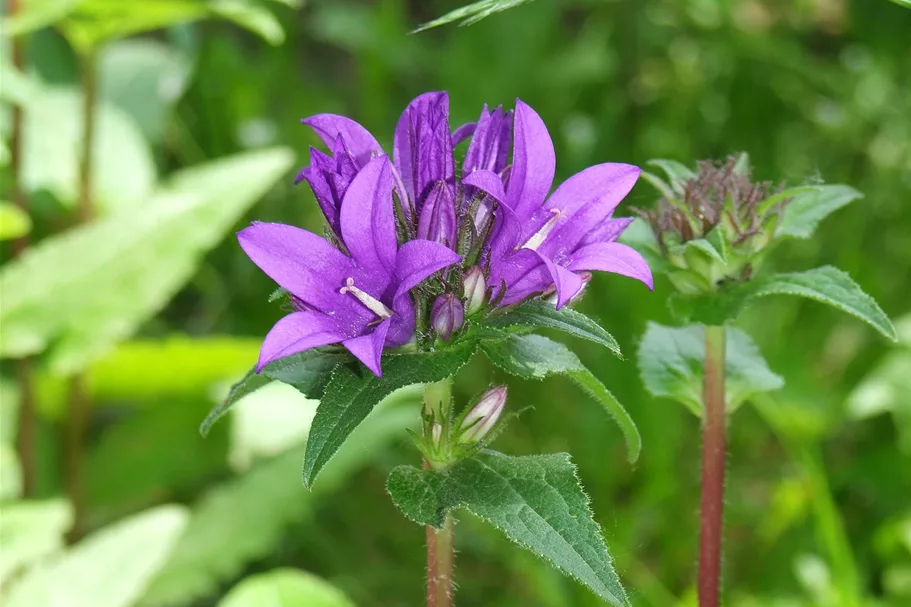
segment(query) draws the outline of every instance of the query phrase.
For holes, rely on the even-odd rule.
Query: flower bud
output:
[[[431,430],[432,436],[432,442],[435,447],[439,447],[441,443],[442,433],[442,425],[438,423],[434,423]]]
[[[454,332],[458,331],[462,326],[464,322],[464,310],[461,301],[451,293],[446,293],[437,298],[432,307],[431,316],[431,323],[434,330],[443,341],[448,341]]]
[[[417,235],[419,239],[428,240],[442,244],[452,249],[456,249],[457,227],[455,208],[455,197],[452,186],[441,180],[432,188],[423,204],[419,219]]]
[[[483,394],[476,405],[466,414],[459,427],[459,442],[466,444],[476,443],[489,434],[496,424],[505,406],[507,394],[507,386],[495,386]]]
[[[474,266],[466,272],[463,280],[464,290],[465,310],[468,315],[472,315],[481,309],[485,302],[486,296],[486,281],[482,269],[478,266]]]

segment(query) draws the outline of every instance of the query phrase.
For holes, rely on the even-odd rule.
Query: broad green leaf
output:
[[[20,8],[15,14],[3,17],[0,23],[0,29],[6,36],[17,36],[30,33],[34,31],[53,24],[63,18],[83,0],[20,0]]]
[[[556,310],[554,305],[540,300],[530,300],[505,314],[488,319],[485,324],[489,326],[508,328],[512,327],[545,328],[554,329],[601,345],[609,349],[617,356],[621,356],[619,345],[610,333],[589,317],[568,307]]]
[[[355,607],[353,603],[343,593],[328,582],[310,573],[293,569],[278,569],[272,571],[247,577],[236,586],[218,603],[218,607]]]
[[[802,272],[777,274],[763,277],[735,285],[714,295],[687,297],[676,295],[671,298],[670,303],[673,312],[682,320],[717,325],[737,318],[742,311],[761,297],[773,295],[788,295],[804,297],[832,306],[865,322],[891,340],[896,340],[896,332],[892,323],[873,298],[863,292],[847,273],[830,266],[825,266]]]
[[[78,171],[82,137],[82,94],[78,89],[45,87],[40,86],[40,93],[30,97],[23,106],[24,120],[23,185],[26,190],[32,192],[48,190],[65,205],[74,206],[78,197],[79,187]],[[147,142],[131,117],[120,108],[102,100],[96,105],[95,128],[95,144],[93,150],[93,203],[102,214],[144,206],[153,190],[157,176],[157,170]]]
[[[435,382],[454,375],[471,357],[477,348],[474,340],[465,340],[434,352],[420,352],[384,355],[382,361],[383,376],[379,378],[360,364],[342,365],[336,368],[322,396],[309,436],[303,470],[304,485],[312,485],[320,471],[354,430],[382,399],[397,389],[414,384]]]
[[[693,171],[678,161],[663,159],[648,160],[648,164],[659,168],[668,176],[672,190],[678,197],[684,193],[684,185],[697,174]]]
[[[0,324],[4,329],[0,337],[0,357],[17,357],[40,352],[53,344],[49,365],[62,374],[75,372],[105,352],[163,306],[190,276],[203,253],[220,241],[239,217],[292,163],[292,153],[282,148],[240,155],[176,173],[169,185],[139,209],[113,215],[45,240],[0,270]]]
[[[705,326],[697,325],[679,328],[667,327],[650,322],[640,345],[638,356],[640,374],[647,390],[656,397],[665,397],[682,403],[696,415],[702,417],[702,396],[705,349]],[[748,335],[735,328],[728,327],[726,333],[725,397],[727,413],[731,413],[745,401],[756,394],[781,388],[784,380],[769,369],[758,348]]]
[[[321,398],[332,371],[342,361],[349,360],[350,356],[343,353],[312,349],[271,362],[258,374],[252,368],[242,380],[233,386],[225,400],[212,409],[200,426],[200,431],[204,436],[209,432],[213,424],[226,414],[242,398],[277,380],[290,385],[309,398],[316,400]]]
[[[99,54],[98,65],[99,96],[129,114],[146,138],[152,141],[160,141],[164,135],[171,107],[182,95],[188,83],[191,67],[188,57],[174,48],[154,39],[130,39],[117,41],[103,47]]]
[[[187,523],[188,513],[184,507],[169,505],[152,509],[94,533],[59,557],[33,568],[11,585],[2,607],[29,607],[59,605],[70,607],[130,607],[138,599],[152,577],[163,565]]]
[[[830,214],[857,199],[862,198],[863,194],[846,185],[821,185],[805,188],[796,194],[785,208],[780,223],[776,232],[776,236],[790,236],[798,238],[809,238],[822,220]]]
[[[168,562],[156,577],[139,605],[146,607],[184,606],[212,594],[243,571],[247,564],[270,556],[285,536],[289,527],[312,516],[314,506],[322,495],[336,490],[356,471],[371,462],[379,449],[402,436],[403,429],[418,424],[418,408],[411,401],[404,407],[391,402],[383,404],[352,433],[351,439],[324,469],[320,482],[311,493],[299,484],[301,462],[305,448],[296,448],[265,462],[255,464],[251,471],[209,490],[194,506],[190,523]]]
[[[473,24],[493,14],[530,2],[532,0],[481,0],[449,12],[439,18],[422,25],[413,32],[415,33],[460,20],[460,26],[465,26]]]
[[[10,576],[25,567],[63,549],[65,544],[64,535],[72,523],[72,513],[69,504],[63,500],[57,499],[38,502],[16,502],[4,504],[2,516],[0,516],[0,542],[2,546],[0,553],[0,584],[4,584]]]
[[[213,13],[225,19],[229,20],[246,29],[255,33],[272,45],[278,45],[285,41],[285,34],[280,22],[270,10],[255,0],[211,0],[209,6]]]
[[[638,458],[641,447],[641,438],[634,422],[625,409],[613,395],[581,362],[575,354],[562,344],[538,335],[513,335],[504,340],[483,342],[481,347],[489,359],[496,365],[507,372],[524,378],[541,379],[554,374],[567,376],[604,407],[617,423],[623,433],[627,448],[629,462],[634,463]]]
[[[463,508],[501,530],[509,539],[534,553],[585,585],[601,598],[615,605],[629,605],[628,600],[613,566],[599,526],[593,519],[588,498],[581,487],[576,469],[567,453],[515,457],[486,450],[472,458],[458,462],[441,473],[423,470],[410,466],[399,466],[391,472],[387,482],[387,490],[406,517],[419,524],[440,528],[449,510]]]
[[[31,220],[28,214],[18,207],[7,201],[0,201],[0,241],[18,238],[27,234],[31,229]]]

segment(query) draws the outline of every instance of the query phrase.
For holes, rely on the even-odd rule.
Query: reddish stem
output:
[[[431,526],[426,526],[427,546],[427,607],[451,607],[453,603],[453,565],[454,557],[453,534],[453,519],[451,515],[447,515],[443,528],[438,530]]]
[[[702,486],[700,520],[700,538],[698,588],[699,607],[718,607],[720,598],[720,583],[723,531],[723,512],[726,440],[725,434],[726,418],[724,386],[725,368],[725,326],[708,326],[706,330],[704,380],[703,391],[704,415],[702,459]]]

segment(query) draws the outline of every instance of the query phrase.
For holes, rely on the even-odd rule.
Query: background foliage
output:
[[[892,346],[860,322],[807,300],[760,301],[741,318],[784,388],[748,402],[735,412],[729,462],[725,585],[730,605],[902,605],[911,600],[911,315],[907,277],[911,275],[911,12],[894,2],[856,0],[535,0],[466,27],[450,25],[409,36],[408,32],[457,6],[444,0],[164,1],[145,22],[135,16],[92,29],[75,15],[60,29],[40,28],[24,40],[25,74],[10,70],[6,21],[0,92],[3,102],[3,196],[8,199],[10,103],[24,107],[27,221],[2,206],[4,238],[29,229],[34,252],[13,265],[9,242],[4,242],[0,286],[1,355],[31,355],[40,425],[37,499],[20,501],[13,443],[19,388],[9,361],[4,361],[2,391],[2,602],[33,605],[52,580],[85,582],[121,605],[248,605],[265,596],[318,596],[328,605],[415,605],[423,593],[423,531],[400,515],[383,490],[387,472],[418,457],[402,429],[419,421],[413,392],[395,394],[324,471],[311,494],[301,485],[300,462],[314,404],[277,383],[249,397],[204,440],[196,433],[200,420],[255,359],[259,339],[281,313],[267,298],[275,286],[245,258],[230,233],[253,218],[321,228],[311,193],[290,183],[315,139],[297,120],[327,110],[356,117],[388,145],[399,111],[419,91],[449,89],[454,124],[475,119],[481,103],[510,104],[519,96],[540,112],[556,141],[559,178],[601,161],[694,160],[748,149],[758,177],[797,183],[818,178],[851,185],[866,196],[827,219],[812,241],[790,240],[769,258],[778,271],[832,264],[847,271],[897,322],[901,343]],[[698,420],[670,400],[650,397],[632,363],[649,321],[670,325],[665,282],[653,292],[618,276],[598,276],[580,306],[615,335],[627,360],[580,339],[570,345],[631,413],[642,435],[642,455],[633,469],[617,425],[567,377],[518,382],[478,358],[460,372],[456,396],[464,402],[495,380],[510,384],[510,408],[533,405],[499,437],[497,448],[514,454],[570,451],[635,605],[692,604],[698,505]],[[598,604],[593,595],[468,516],[456,530],[461,604],[562,606]],[[60,30],[76,45],[111,36],[111,30],[138,34],[103,46],[98,59],[99,121],[96,154],[96,221],[61,234],[74,218],[81,97],[76,55]],[[69,374],[85,371],[93,407],[84,458],[84,526],[99,532],[63,552],[61,536],[74,516],[62,493],[61,419]],[[653,190],[639,184],[626,207],[652,204]],[[104,11],[108,0],[89,0],[79,11]],[[145,558],[132,562],[132,543],[149,545]],[[286,569],[303,569],[331,581],[347,598],[316,578]]]

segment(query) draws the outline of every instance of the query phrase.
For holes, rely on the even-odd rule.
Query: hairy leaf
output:
[[[714,325],[721,324],[737,318],[743,309],[752,304],[761,297],[773,295],[790,295],[804,297],[835,307],[867,323],[891,340],[897,340],[894,326],[873,298],[863,292],[847,273],[830,266],[825,266],[803,272],[776,274],[737,284],[714,295],[687,297],[676,295],[671,298],[670,304],[674,314],[686,322],[690,320]]]
[[[564,345],[539,335],[512,335],[507,338],[499,341],[482,342],[482,349],[493,363],[507,372],[524,378],[541,379],[554,374],[564,375],[571,379],[603,406],[620,427],[625,439],[630,463],[636,462],[641,448],[641,438],[634,422],[626,410],[604,385],[584,366],[575,354]]]
[[[305,485],[311,486],[322,468],[328,462],[357,426],[383,398],[397,389],[413,384],[435,382],[451,376],[470,359],[476,348],[476,341],[466,340],[439,351],[427,353],[386,354],[382,360],[383,377],[378,378],[361,365],[343,365],[336,368],[322,396],[309,436],[304,464],[303,477]]]
[[[703,414],[702,396],[705,353],[705,327],[700,325],[677,328],[649,323],[638,352],[639,371],[646,388],[653,396],[670,398],[683,404],[700,418]],[[784,384],[783,379],[769,369],[758,348],[748,335],[735,328],[728,327],[726,331],[725,374],[725,395],[727,412],[731,413],[746,400],[756,394],[781,388]]]
[[[514,327],[545,328],[554,329],[601,345],[609,349],[617,356],[621,356],[620,348],[614,337],[603,328],[595,321],[587,316],[568,307],[556,310],[554,305],[540,300],[531,300],[502,315],[491,318],[485,323],[489,326],[509,328]]]
[[[862,198],[863,194],[846,185],[821,185],[804,188],[793,197],[789,204],[785,207],[782,218],[775,235],[809,238],[813,233],[820,222],[830,214],[857,199]]]
[[[600,597],[614,605],[628,605],[628,600],[615,571],[600,529],[594,518],[568,453],[515,457],[486,450],[472,458],[460,461],[441,473],[405,466],[396,467],[388,477],[387,488],[395,503],[408,518],[419,524],[440,528],[449,510],[463,508],[501,530],[509,539],[539,556],[585,585]]]

